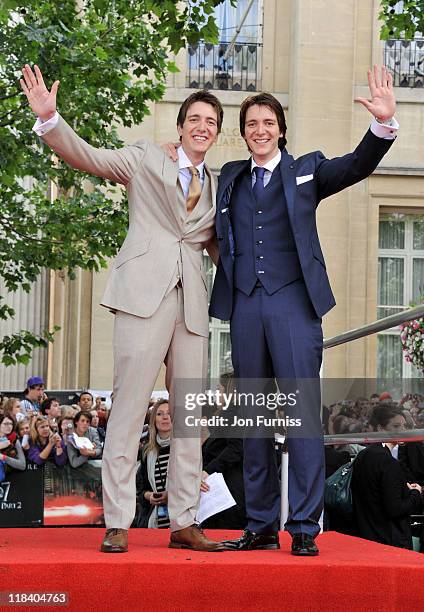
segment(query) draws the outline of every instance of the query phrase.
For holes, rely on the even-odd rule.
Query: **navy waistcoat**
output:
[[[235,287],[249,296],[259,279],[269,296],[285,285],[303,277],[289,218],[279,167],[277,166],[259,201],[255,199],[252,190],[250,167],[237,178],[231,201],[231,218],[235,241],[234,282]]]

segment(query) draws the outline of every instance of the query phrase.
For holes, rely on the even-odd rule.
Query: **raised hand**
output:
[[[50,92],[47,88],[44,82],[42,74],[38,66],[34,65],[34,73],[27,63],[22,70],[23,77],[20,81],[21,87],[27,98],[32,110],[42,121],[46,121],[55,115],[56,109],[56,96],[59,85],[59,81],[55,81],[52,86]]]
[[[371,97],[371,101],[364,98],[356,98],[356,101],[360,102],[370,113],[380,121],[386,121],[391,119],[394,115],[396,107],[396,102],[393,89],[393,81],[392,76],[385,66],[381,66],[381,78],[378,65],[374,65],[373,70],[368,69],[368,81]]]

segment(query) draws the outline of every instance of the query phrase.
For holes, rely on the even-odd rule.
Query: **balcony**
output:
[[[260,64],[260,50],[262,45],[258,43],[236,43],[227,59],[223,59],[229,46],[229,42],[222,42],[216,45],[201,42],[197,44],[193,44],[188,47],[188,60],[186,85],[188,88],[242,91],[254,92],[260,90],[260,80],[259,76]]]
[[[412,41],[404,40],[389,40],[385,42],[384,58],[385,64],[393,74],[394,82],[395,87],[422,88],[424,85],[424,39],[416,39]]]

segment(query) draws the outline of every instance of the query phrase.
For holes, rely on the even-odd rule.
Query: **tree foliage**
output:
[[[403,0],[403,3],[398,0],[381,0],[381,10],[378,18],[383,22],[381,30],[381,38],[384,40],[391,39],[402,39],[413,40],[416,33],[424,34],[424,0]]]
[[[223,0],[199,0],[187,2],[174,0],[3,0],[0,9],[0,260],[0,278],[7,291],[16,291],[20,286],[27,292],[43,268],[65,269],[72,278],[76,268],[96,270],[106,266],[108,258],[116,253],[126,233],[127,213],[125,196],[111,184],[90,176],[91,188],[87,190],[87,176],[73,170],[55,158],[32,131],[34,119],[18,81],[23,63],[38,64],[44,75],[48,88],[57,78],[61,82],[58,94],[58,108],[65,119],[85,139],[95,146],[118,147],[122,145],[117,133],[117,125],[130,126],[141,123],[148,112],[148,104],[164,96],[166,75],[177,70],[171,55],[187,44],[203,39],[216,42],[218,32],[212,12]],[[54,330],[37,335],[27,329],[22,332],[0,339],[0,352],[3,364],[28,363],[33,346],[46,346]],[[13,317],[15,313],[0,295],[0,321]],[[52,183],[57,197],[50,197]]]

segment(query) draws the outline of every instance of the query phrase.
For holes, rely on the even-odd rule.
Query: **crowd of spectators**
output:
[[[2,481],[10,469],[25,470],[28,462],[41,466],[47,461],[53,461],[59,468],[69,463],[75,469],[86,463],[88,459],[101,459],[106,433],[108,413],[103,398],[95,398],[88,390],[74,397],[71,404],[61,405],[59,399],[52,395],[46,395],[43,379],[37,375],[28,379],[26,388],[23,393],[23,398],[0,396],[0,476]]]
[[[325,445],[326,479],[340,467],[354,459],[352,486],[354,505],[354,521],[328,514],[325,523],[329,528],[384,543],[407,548],[411,547],[411,514],[421,514],[424,485],[424,442],[396,443],[405,430],[424,428],[424,396],[409,393],[396,403],[388,392],[351,400],[345,399],[323,408],[323,429],[325,434],[365,434],[374,431],[393,433],[393,441],[382,444],[353,444]],[[73,399],[71,404],[62,405],[56,397],[45,394],[43,378],[35,376],[29,379],[22,399],[18,397],[0,397],[0,479],[4,479],[8,470],[25,470],[28,461],[41,466],[48,460],[60,467],[67,464],[76,469],[93,459],[101,459],[107,428],[108,412],[103,399],[85,391]],[[167,479],[172,431],[172,420],[167,399],[151,400],[140,440],[137,475],[137,508],[133,526],[163,528],[170,527],[167,506]],[[237,505],[208,519],[204,526],[210,528],[243,529],[246,523],[243,477],[243,440],[230,438],[217,427],[207,427],[202,439],[203,469],[201,491],[209,490],[205,480],[214,472],[221,472]],[[231,372],[221,376],[221,390],[229,395],[234,384]],[[223,407],[216,404],[209,413],[218,417]],[[234,406],[226,410],[230,418]]]
[[[423,515],[422,493],[424,489],[424,441],[402,442],[404,431],[424,428],[424,395],[407,393],[399,401],[395,401],[387,391],[379,395],[374,393],[370,398],[360,397],[354,401],[344,400],[324,409],[324,431],[330,435],[363,434],[378,432],[394,436],[390,441],[362,445],[356,444],[346,444],[326,446],[326,478],[342,466],[353,460],[352,487],[353,515],[349,517],[335,515],[333,510],[327,512],[327,526],[332,529],[378,542],[404,548],[412,548],[411,515]],[[416,524],[416,535],[421,539],[421,551],[424,552],[423,538],[424,526],[419,520]]]

